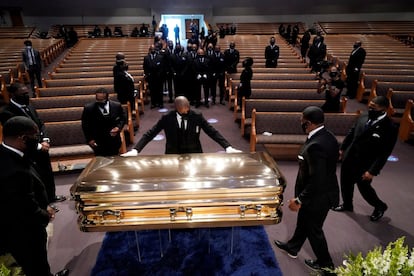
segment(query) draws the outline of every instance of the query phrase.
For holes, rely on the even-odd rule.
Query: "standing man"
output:
[[[149,52],[147,56],[144,57],[143,67],[144,71],[144,75],[149,87],[151,98],[151,108],[159,107],[162,108],[164,107],[163,102],[163,94],[164,72],[165,68],[164,67],[164,57],[156,52],[155,45],[151,45],[149,48]]]
[[[180,29],[177,23],[175,27],[174,26],[175,41],[176,44],[180,44]]]
[[[230,74],[233,73],[237,73],[237,66],[239,62],[240,58],[239,50],[235,49],[235,43],[230,41],[229,48],[225,50],[224,54],[224,58],[226,67],[226,72]]]
[[[50,141],[47,135],[45,125],[39,117],[34,107],[29,104],[30,99],[28,88],[23,84],[19,82],[15,82],[8,88],[11,98],[9,104],[3,107],[0,111],[0,121],[3,126],[8,119],[17,116],[25,116],[33,120],[36,124],[40,132],[39,139],[37,146],[37,150],[29,153],[28,156],[35,163],[34,167],[35,167],[42,180],[45,185],[46,191],[48,196],[49,202],[57,202],[66,200],[66,197],[62,196],[57,196],[56,193],[55,183],[49,153]]]
[[[35,92],[34,86],[35,88],[35,80],[36,78],[37,82],[38,87],[42,88],[42,80],[41,75],[42,65],[42,61],[40,56],[39,51],[38,51],[32,47],[32,43],[29,39],[24,42],[25,48],[22,52],[22,59],[26,70],[29,74],[30,78],[32,92],[33,97]]]
[[[357,92],[360,75],[360,71],[363,64],[365,60],[366,55],[366,51],[362,47],[362,41],[356,41],[353,46],[353,50],[350,55],[346,69],[347,79],[347,96],[351,99],[355,98]]]
[[[225,93],[225,68],[224,57],[223,53],[222,53],[219,45],[214,46],[214,51],[210,61],[211,61],[212,76],[211,80],[210,85],[212,100],[213,104],[215,104],[216,100],[216,96],[217,86],[218,84],[219,92],[220,105],[225,105],[224,99]]]
[[[175,110],[169,112],[161,117],[161,119],[149,130],[145,133],[133,149],[120,156],[137,156],[150,141],[160,132],[164,130],[166,141],[165,154],[203,153],[200,141],[200,132],[202,130],[211,138],[223,147],[227,153],[231,153],[242,152],[231,147],[230,143],[212,126],[207,121],[202,114],[192,110],[190,110],[190,103],[184,96],[180,96],[175,99]]]
[[[121,142],[120,133],[125,125],[126,119],[122,106],[119,102],[109,100],[109,94],[107,90],[103,88],[98,88],[95,93],[96,97],[96,102],[85,105],[82,115],[82,128],[88,145],[93,149],[96,156],[109,156],[118,155]]]
[[[275,241],[276,246],[287,253],[292,258],[297,258],[297,255],[306,239],[308,239],[317,259],[315,260],[305,260],[305,264],[314,270],[320,270],[324,268],[334,268],[322,227],[329,211],[339,200],[339,190],[336,172],[336,167],[339,149],[338,143],[334,135],[324,127],[324,113],[319,107],[311,106],[304,109],[301,120],[301,124],[304,131],[309,136],[306,142],[303,146],[298,156],[299,168],[295,186],[295,198],[288,201],[288,206],[290,210],[298,212],[296,228],[292,238],[287,242]]]
[[[270,42],[268,46],[266,46],[265,50],[266,68],[276,68],[277,66],[279,55],[279,46],[275,45],[275,37],[271,37]]]
[[[368,113],[360,116],[358,120],[348,134],[342,144],[340,151],[340,157],[342,158],[341,175],[341,189],[343,204],[333,209],[340,212],[346,211],[353,212],[353,200],[354,184],[356,183],[362,196],[370,205],[374,207],[374,211],[370,217],[370,221],[378,221],[384,214],[388,207],[378,196],[371,183],[374,177],[378,175],[385,164],[394,147],[397,138],[398,130],[391,120],[387,115],[387,110],[390,104],[388,99],[382,95],[370,100]]]
[[[131,110],[135,110],[135,96],[136,92],[134,80],[133,76],[127,71],[129,67],[127,63],[124,58],[119,59],[117,58],[124,54],[118,52],[117,57],[116,64],[113,68],[114,84],[114,90],[117,95],[117,99],[121,104],[125,104],[129,101],[131,108]]]
[[[194,61],[194,68],[197,82],[197,86],[194,92],[195,104],[197,108],[201,102],[201,88],[203,88],[204,98],[204,103],[205,107],[209,108],[210,85],[211,79],[209,60],[205,55],[205,51],[201,48],[197,50],[197,57]]]
[[[0,146],[0,191],[0,208],[5,211],[0,222],[0,243],[4,249],[12,255],[27,276],[51,276],[47,255],[47,236],[46,227],[55,217],[55,210],[52,206],[48,206],[49,202],[45,187],[40,177],[32,167],[30,161],[25,157],[30,151],[37,151],[39,129],[32,119],[22,116],[15,116],[3,124],[3,142]],[[70,271],[66,269],[55,274],[61,276],[68,275]]]

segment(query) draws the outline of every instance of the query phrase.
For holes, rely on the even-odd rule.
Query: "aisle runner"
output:
[[[261,225],[253,227],[217,228],[203,229],[157,230],[118,232],[107,233],[105,237],[94,268],[91,275],[95,276],[120,275],[271,275],[275,276],[282,275],[265,231]],[[137,246],[137,238],[139,246]]]

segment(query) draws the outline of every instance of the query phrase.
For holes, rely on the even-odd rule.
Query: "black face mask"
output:
[[[338,73],[336,72],[333,72],[329,73],[329,75],[332,79],[333,78],[337,77]]]
[[[17,102],[19,104],[24,105],[28,105],[30,101],[30,98],[28,94],[20,94],[22,95],[17,95],[13,97],[13,100]]]
[[[97,102],[97,104],[100,108],[104,108],[106,106],[107,102],[107,101],[103,102]]]
[[[370,120],[375,120],[382,115],[386,114],[385,113],[384,111],[378,111],[373,109],[369,109],[368,112],[368,116]]]
[[[301,124],[301,127],[304,133],[306,133],[306,131],[309,125],[309,122],[305,122]]]
[[[358,44],[354,44],[353,47],[355,49],[359,47],[359,45]]]
[[[189,115],[187,114],[189,113],[179,113],[177,110],[177,112],[181,117],[183,120],[188,120]]]

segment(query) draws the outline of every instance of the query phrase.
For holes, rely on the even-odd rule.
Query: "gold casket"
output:
[[[128,157],[96,157],[87,166],[71,188],[71,193],[76,201],[76,209],[79,214],[78,220],[81,231],[115,231],[155,229],[212,227],[245,226],[280,223],[282,213],[280,207],[286,180],[278,169],[276,162],[267,153],[258,152],[253,154],[238,153],[234,154],[215,153],[209,154],[159,155]]]

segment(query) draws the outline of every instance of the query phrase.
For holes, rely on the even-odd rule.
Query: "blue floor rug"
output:
[[[110,232],[106,234],[91,275],[95,276],[124,275],[241,275],[271,275],[275,276],[282,275],[266,233],[262,225],[252,227],[216,228],[168,230],[153,230],[117,232]]]

